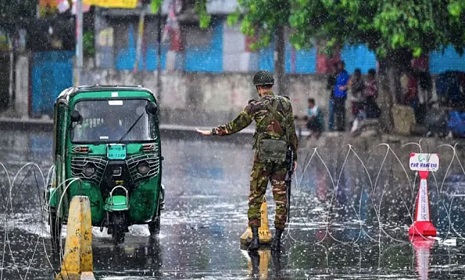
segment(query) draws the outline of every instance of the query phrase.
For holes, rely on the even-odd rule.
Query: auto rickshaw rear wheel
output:
[[[111,229],[109,232],[111,234],[113,243],[116,244],[120,244],[124,242],[125,234],[125,233],[127,229],[126,221],[126,217],[124,212],[112,212],[111,215],[111,221],[110,225]]]
[[[52,208],[49,211],[49,225],[51,238],[52,250],[55,252],[60,252],[61,248],[61,242],[62,222],[63,224],[62,218],[58,217],[57,214],[56,209]]]

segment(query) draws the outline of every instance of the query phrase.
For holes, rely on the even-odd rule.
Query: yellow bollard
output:
[[[95,280],[93,273],[92,237],[91,215],[90,204],[89,200],[87,196],[74,196],[69,207],[69,213],[67,227],[67,233],[64,252],[65,252],[61,268],[61,272],[56,276],[55,280]]]
[[[248,262],[248,268],[251,276],[255,279],[268,279],[269,274],[268,269],[269,271],[269,264],[271,257],[271,252],[268,248],[267,250],[259,250],[255,252],[251,253],[250,251],[248,255],[247,254]],[[253,258],[258,258],[259,261],[258,264],[256,259]]]
[[[269,229],[268,215],[267,208],[267,203],[265,199],[264,200],[260,208],[261,218],[261,225],[259,229],[259,237],[260,245],[268,245],[271,241],[272,237],[271,233]],[[247,249],[247,248],[251,241],[252,237],[252,232],[250,227],[248,227],[245,232],[241,235],[240,240],[242,249]]]

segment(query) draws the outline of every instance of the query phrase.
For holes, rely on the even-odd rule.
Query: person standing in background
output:
[[[378,95],[378,87],[376,79],[376,69],[369,69],[366,82],[365,80],[364,97],[364,103],[363,107],[365,112],[364,117],[371,119],[375,119],[380,117],[381,111],[379,107],[376,102]]]
[[[351,124],[353,123],[362,109],[363,103],[363,99],[364,81],[361,74],[361,70],[359,68],[355,69],[353,74],[350,80],[350,87],[351,115],[351,121],[350,119]]]
[[[336,122],[336,131],[345,131],[345,104],[347,97],[347,91],[349,86],[349,82],[350,78],[348,73],[345,69],[345,64],[342,60],[337,63],[337,72],[336,81],[334,87],[334,109]]]

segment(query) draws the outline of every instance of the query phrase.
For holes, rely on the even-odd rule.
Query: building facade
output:
[[[161,70],[174,70],[190,72],[220,73],[237,72],[251,72],[259,70],[274,71],[274,47],[272,42],[267,48],[256,51],[250,51],[251,40],[242,34],[237,26],[229,26],[226,21],[227,15],[233,12],[237,7],[237,0],[212,0],[207,2],[207,11],[214,16],[210,27],[205,29],[200,28],[194,16],[189,18],[182,14],[185,10],[182,3],[189,1],[165,0],[162,8],[161,37]],[[104,13],[104,24],[97,26],[96,33],[98,49],[97,58],[97,67],[106,68],[114,68],[118,70],[153,71],[157,69],[158,63],[157,54],[159,46],[158,41],[158,18],[153,14],[147,14],[143,33],[138,32],[138,11],[133,11],[129,17],[127,13],[107,9]],[[288,41],[285,52],[286,74],[325,74],[329,68],[324,64],[330,61],[317,47],[307,50],[295,50]],[[371,68],[377,68],[376,55],[364,45],[343,46],[338,57],[346,62],[346,68],[350,72],[359,67],[364,74]],[[460,57],[453,48],[449,47],[442,52],[434,52],[430,54],[427,65],[433,75],[448,70],[454,70],[465,71],[465,57]],[[143,34],[142,42],[139,55],[137,49],[137,45],[139,34]]]

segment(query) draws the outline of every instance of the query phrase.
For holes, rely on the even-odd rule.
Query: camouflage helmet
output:
[[[273,76],[270,72],[266,71],[260,71],[256,73],[253,78],[253,82],[254,86],[266,85],[270,85],[272,86],[274,84],[274,80]]]

